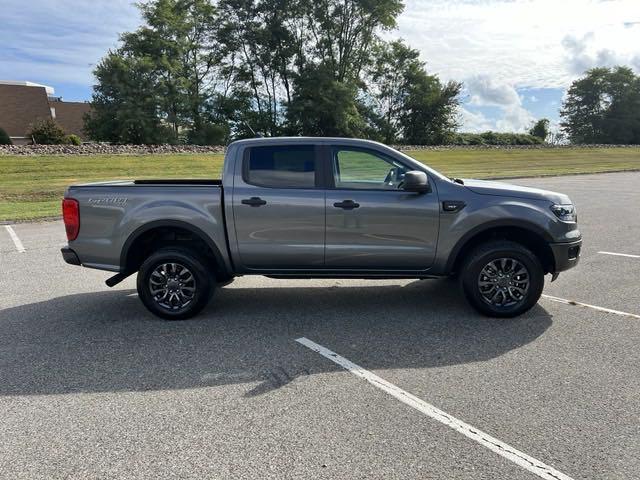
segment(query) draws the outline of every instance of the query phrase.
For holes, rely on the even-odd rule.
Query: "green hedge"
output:
[[[480,134],[468,133],[459,133],[452,136],[449,143],[453,145],[494,145],[498,146],[519,145],[537,145],[543,143],[542,139],[528,134],[510,133],[502,133],[489,131]]]

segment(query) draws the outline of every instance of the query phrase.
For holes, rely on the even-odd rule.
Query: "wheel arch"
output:
[[[549,233],[540,227],[527,221],[510,220],[508,221],[496,221],[484,224],[468,232],[457,242],[451,252],[446,265],[446,272],[451,273],[457,273],[464,259],[476,246],[491,240],[510,240],[521,244],[530,249],[541,261],[545,274],[555,271],[555,262],[552,250],[549,245],[553,240]]]
[[[233,274],[228,270],[221,251],[212,239],[201,229],[189,223],[177,220],[159,220],[146,223],[139,227],[130,234],[123,246],[120,257],[120,268],[122,272],[131,273],[137,271],[144,260],[153,250],[165,245],[182,245],[200,250],[210,262],[218,280],[223,281],[229,279]]]

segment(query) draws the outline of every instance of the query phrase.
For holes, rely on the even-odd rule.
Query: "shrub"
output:
[[[187,139],[188,143],[196,145],[224,145],[228,138],[230,132],[227,125],[208,123],[201,126],[200,130],[194,130],[190,131]]]
[[[12,142],[9,136],[4,129],[0,128],[0,145],[12,145]]]
[[[458,133],[451,139],[450,143],[454,145],[464,145],[462,146],[471,145],[483,145],[484,143],[483,139],[480,135],[476,134],[468,133]]]
[[[80,137],[74,134],[68,134],[65,139],[65,143],[70,145],[74,145],[78,146],[82,144]]]
[[[480,134],[464,133],[458,133],[451,139],[450,144],[457,145],[492,145],[497,146],[520,145],[535,145],[543,143],[542,139],[528,134],[512,133],[502,133],[489,131]]]
[[[35,144],[44,144],[57,145],[66,143],[67,136],[61,126],[51,119],[37,120],[32,126],[29,134],[33,139]]]
[[[497,145],[497,134],[491,131],[486,131],[488,132],[481,133],[480,136],[484,145]]]

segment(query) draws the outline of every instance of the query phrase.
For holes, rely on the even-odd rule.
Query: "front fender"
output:
[[[481,199],[468,198],[466,207],[455,213],[441,212],[440,233],[434,266],[440,274],[447,274],[451,273],[458,254],[469,241],[475,237],[496,228],[514,227],[529,231],[550,243],[564,237],[566,227],[557,227],[559,222],[550,211],[548,202],[496,197],[482,196]]]

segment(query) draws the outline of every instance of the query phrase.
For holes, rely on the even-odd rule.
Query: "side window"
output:
[[[281,188],[315,188],[316,184],[315,163],[315,148],[311,145],[291,145],[289,146],[274,146],[254,147],[250,149],[249,157],[245,165],[245,181],[250,184],[268,187]]]
[[[400,163],[372,151],[344,148],[334,148],[333,153],[333,174],[336,188],[355,189],[366,189],[397,190],[404,179],[404,175],[408,169]]]

